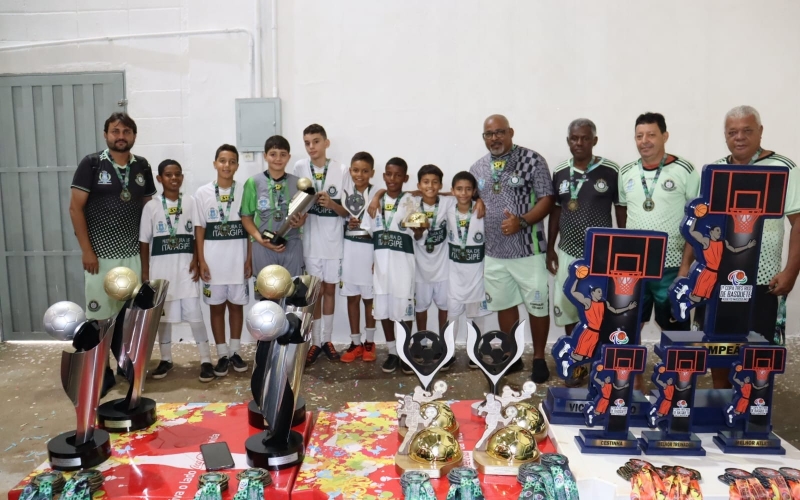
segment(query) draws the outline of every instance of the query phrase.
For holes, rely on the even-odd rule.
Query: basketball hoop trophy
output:
[[[786,454],[785,449],[781,445],[781,439],[771,432],[772,399],[775,375],[783,373],[785,369],[786,348],[777,346],[748,346],[740,349],[739,360],[733,364],[730,379],[734,387],[734,397],[724,410],[726,421],[729,427],[734,427],[734,423],[739,420],[745,420],[744,430],[721,430],[714,438],[714,442],[725,453],[758,454]]]
[[[62,386],[75,407],[77,421],[76,430],[60,434],[47,442],[49,464],[54,470],[71,471],[90,468],[99,465],[111,456],[110,438],[108,432],[96,428],[96,415],[114,327],[115,318],[87,322],[83,310],[76,304],[64,301],[54,304],[44,313],[44,330],[57,341],[72,341],[75,352],[61,352],[61,374]]]
[[[273,232],[265,229],[262,233],[262,238],[276,245],[281,245],[286,243],[284,236],[288,233],[291,228],[291,218],[297,215],[301,216],[306,214],[317,203],[317,195],[314,189],[312,181],[307,178],[299,178],[297,181],[297,191],[289,202],[288,212],[279,228]]]
[[[641,453],[638,446],[638,441],[629,430],[630,406],[633,395],[633,376],[644,372],[647,354],[647,349],[642,346],[617,346],[603,345],[601,349],[600,360],[594,362],[590,374],[591,382],[597,395],[592,402],[585,407],[584,412],[586,425],[592,427],[601,423],[605,426],[603,430],[581,429],[575,440],[582,453],[637,455]]]
[[[463,457],[457,438],[459,427],[451,408],[444,401],[440,401],[448,385],[443,381],[432,382],[439,370],[453,357],[455,350],[455,323],[448,322],[440,335],[426,330],[410,335],[403,323],[395,321],[395,334],[399,358],[413,370],[420,383],[411,395],[396,394],[400,398],[398,409],[398,434],[402,441],[395,458],[395,469],[401,474],[410,471],[423,471],[433,478],[444,477],[452,469],[461,465]]]
[[[648,425],[655,430],[661,423],[665,424],[666,430],[644,431],[641,438],[640,445],[644,453],[654,455],[686,455],[703,456],[707,453],[702,447],[701,440],[691,431],[696,383],[696,376],[706,374],[708,351],[705,347],[695,348],[670,348],[665,349],[665,362],[656,365],[651,379],[658,388],[658,397],[648,416]]]
[[[117,361],[118,368],[129,382],[129,387],[126,397],[106,402],[98,407],[98,425],[109,432],[130,432],[146,428],[156,422],[156,403],[153,399],[142,397],[148,364],[151,356],[169,284],[168,280],[153,280],[140,284],[136,273],[129,268],[118,267],[110,270],[106,275],[104,281],[104,289],[111,298],[126,302],[116,319],[114,336],[111,345],[111,349]]]
[[[249,437],[245,443],[247,462],[250,466],[273,470],[281,470],[303,462],[305,445],[303,435],[292,429],[305,359],[309,346],[313,309],[317,301],[321,284],[320,278],[305,276],[292,278],[287,270],[280,266],[272,265],[260,270],[257,280],[259,291],[267,300],[262,300],[253,306],[247,316],[246,325],[250,335],[260,342],[268,345],[268,354],[265,362],[261,362],[263,369],[254,372],[251,385],[265,425],[265,430]]]
[[[569,263],[569,275],[564,285],[564,292],[578,309],[579,322],[571,336],[563,336],[556,341],[552,351],[559,376],[566,380],[575,380],[586,374],[593,363],[599,359],[600,348],[604,346],[638,345],[640,337],[641,306],[645,282],[662,278],[667,234],[662,232],[616,229],[589,228],[587,234],[583,258]],[[584,409],[595,396],[594,385],[590,383],[588,389],[555,387],[549,388],[543,407],[548,420],[552,424],[582,425],[584,421]],[[627,402],[631,407],[632,425],[646,426],[651,403],[637,390]]]

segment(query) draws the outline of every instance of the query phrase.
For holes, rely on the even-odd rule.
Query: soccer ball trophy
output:
[[[292,278],[284,267],[272,265],[262,269],[257,278],[258,293],[265,299],[255,305],[248,314],[246,324],[249,332],[259,343],[256,366],[251,381],[251,388],[259,409],[264,431],[250,436],[245,443],[248,464],[252,467],[258,467],[271,470],[280,470],[299,464],[303,461],[305,444],[302,434],[291,429],[296,411],[304,361],[309,345],[313,310],[319,295],[321,281],[316,277],[304,276]]]
[[[268,230],[262,231],[262,238],[276,245],[286,244],[284,236],[291,230],[291,225],[290,221],[294,215],[304,215],[316,204],[318,197],[315,191],[311,180],[307,178],[299,178],[296,183],[297,191],[289,202],[288,213],[278,229],[274,231]]]
[[[151,280],[142,284],[133,270],[122,266],[109,270],[104,279],[104,288],[109,297],[126,303],[117,315],[111,348],[120,369],[130,384],[126,397],[106,402],[98,408],[98,422],[100,427],[111,432],[128,432],[147,428],[156,421],[156,404],[154,400],[142,396],[147,367],[151,356],[169,284],[168,280]]]
[[[87,321],[81,308],[75,303],[64,301],[52,305],[45,313],[43,321],[45,331],[56,340],[72,342],[75,352],[62,352],[61,371],[62,386],[75,407],[77,421],[76,430],[63,433],[50,440],[47,445],[50,464],[54,470],[71,471],[93,467],[107,460],[111,453],[109,434],[105,430],[95,428],[97,409],[112,336],[111,332],[115,322],[114,318],[97,321]]]

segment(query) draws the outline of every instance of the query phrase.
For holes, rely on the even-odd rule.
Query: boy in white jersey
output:
[[[200,278],[194,243],[193,220],[195,209],[194,197],[179,192],[183,181],[182,167],[177,161],[169,159],[163,161],[158,167],[157,181],[163,186],[162,196],[157,195],[144,206],[140,226],[139,239],[143,281],[161,279],[168,280],[169,284],[158,333],[161,362],[152,374],[153,379],[163,379],[173,367],[171,352],[172,323],[188,322],[199,351],[201,360],[200,382],[208,382],[214,379],[206,328],[201,313],[197,282]]]
[[[195,212],[194,225],[199,268],[203,286],[204,302],[210,306],[210,321],[219,360],[213,371],[218,378],[227,375],[229,364],[238,372],[247,372],[247,365],[238,354],[243,324],[243,306],[249,302],[249,296],[247,280],[252,275],[250,245],[239,215],[242,191],[233,178],[238,168],[238,150],[232,145],[224,144],[216,150],[214,165],[217,175],[216,180],[199,188],[195,195]],[[230,333],[230,350],[226,344],[225,323],[226,309],[229,317]]]
[[[395,157],[387,162],[383,178],[386,185],[386,192],[381,198],[380,207],[374,218],[367,213],[364,217],[361,227],[369,232],[373,238],[374,252],[373,279],[375,293],[373,315],[376,320],[381,320],[389,354],[382,367],[383,372],[390,373],[395,371],[400,363],[396,348],[393,322],[398,321],[404,322],[409,329],[414,318],[414,294],[415,276],[414,239],[422,238],[422,231],[404,228],[400,225],[408,214],[416,211],[416,202],[412,196],[402,191],[403,184],[408,181],[407,164],[403,159]]]
[[[446,215],[447,221],[449,295],[448,300],[447,319],[452,322],[457,322],[461,315],[466,314],[467,320],[474,322],[480,331],[484,331],[483,317],[491,314],[487,306],[483,281],[485,249],[484,219],[476,217],[474,196],[477,192],[477,181],[473,175],[463,170],[454,176],[452,184],[452,191],[457,203],[449,208]],[[470,368],[477,368],[470,359],[469,364]]]
[[[303,233],[303,253],[306,270],[309,275],[322,279],[322,297],[318,302],[313,314],[314,321],[312,325],[312,345],[307,355],[306,365],[313,364],[322,352],[332,361],[340,359],[331,341],[335,306],[335,291],[339,279],[343,247],[342,217],[350,217],[342,205],[341,199],[343,190],[352,191],[352,181],[346,165],[327,158],[326,152],[330,144],[325,129],[317,124],[311,124],[303,132],[303,140],[309,159],[299,160],[295,165],[294,172],[296,176],[312,179],[315,190],[318,194],[318,202],[309,210]]]
[[[345,231],[341,272],[340,291],[341,295],[347,297],[348,314],[351,330],[351,345],[341,356],[341,361],[348,363],[360,358],[368,362],[375,361],[376,353],[374,340],[375,322],[372,312],[374,292],[372,271],[374,252],[372,240],[368,235],[358,235],[364,214],[362,212],[359,217],[350,216]],[[374,174],[374,159],[368,152],[359,152],[354,155],[351,161],[350,174],[354,184],[353,192],[347,191],[342,195],[347,205],[347,196],[360,195],[364,208],[372,193],[372,186],[369,182]],[[364,304],[365,314],[365,338],[363,344],[361,339],[360,306],[362,300]]]

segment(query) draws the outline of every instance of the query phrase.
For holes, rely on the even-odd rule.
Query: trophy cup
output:
[[[284,244],[286,241],[283,237],[291,230],[290,219],[296,215],[304,215],[313,207],[317,200],[317,194],[316,194],[311,180],[307,178],[299,178],[297,181],[297,191],[290,201],[288,209],[288,213],[280,227],[274,232],[267,230],[262,231],[262,237],[267,240],[276,245]]]
[[[258,341],[254,361],[254,366],[251,381],[251,389],[254,399],[248,403],[248,421],[250,426],[262,430],[266,429],[266,423],[259,406],[259,402],[262,390],[262,386],[268,363],[271,341]],[[299,292],[296,290],[290,293],[294,285],[288,272],[285,268],[275,265],[270,265],[262,269],[257,276],[256,289],[263,290],[262,300],[271,300],[285,307],[285,299],[287,294],[291,295]],[[301,424],[306,420],[306,402],[302,395],[295,394],[296,398],[295,409],[291,424],[292,428]],[[306,293],[301,290],[299,293]],[[287,288],[287,283],[291,285]]]
[[[346,190],[343,190],[345,202],[344,206],[345,208],[351,216],[360,220],[366,210],[367,204],[365,198],[361,194],[356,191],[349,195]],[[369,238],[369,232],[361,228],[355,229],[351,229],[347,228],[345,232],[345,236],[352,237],[356,237]]]
[[[462,463],[463,455],[455,435],[458,431],[458,424],[452,411],[445,402],[436,400],[442,397],[448,386],[443,380],[433,384],[433,393],[429,392],[432,381],[440,369],[453,357],[455,349],[454,332],[455,325],[451,323],[446,324],[441,336],[429,331],[420,331],[410,336],[405,325],[395,321],[395,335],[400,359],[410,367],[418,377],[421,386],[416,387],[413,395],[406,396],[398,395],[402,398],[398,410],[398,433],[404,438],[395,457],[395,468],[401,474],[410,471],[426,472],[432,478],[440,478]]]
[[[111,456],[109,432],[95,428],[97,410],[115,319],[111,318],[98,321],[86,321],[83,311],[77,304],[65,301],[54,304],[44,313],[44,330],[56,340],[71,341],[76,352],[62,352],[61,363],[61,374],[62,386],[75,407],[77,422],[76,430],[60,434],[47,442],[49,463],[54,470],[73,471],[97,466]]]
[[[519,411],[513,404],[504,407],[504,402],[501,398],[490,392],[486,396],[485,401],[479,412],[485,416],[486,429],[476,444],[472,454],[477,470],[487,475],[500,475],[517,476],[520,465],[538,460],[539,454],[535,437],[532,432],[516,424]],[[535,390],[535,385],[532,381],[525,384],[533,384],[531,392],[524,391],[525,395],[531,395]],[[524,398],[518,395],[518,402]]]
[[[169,284],[168,280],[152,280],[142,284],[138,284],[138,276],[130,269],[118,266],[107,273],[104,280],[104,288],[107,294],[114,299],[126,302],[116,319],[111,349],[117,361],[118,367],[129,382],[129,387],[126,397],[106,402],[98,407],[98,425],[109,432],[130,432],[146,428],[156,422],[156,401],[142,397],[147,368],[152,352]]]
[[[291,429],[297,402],[297,393],[300,388],[305,358],[309,345],[313,309],[318,298],[321,282],[318,278],[308,276],[296,277],[292,280],[285,268],[272,265],[261,271],[258,278],[262,284],[260,293],[275,300],[280,298],[281,304],[268,300],[263,300],[254,305],[248,315],[246,324],[249,332],[257,341],[269,343],[268,354],[259,378],[253,377],[251,386],[265,423],[265,430],[249,437],[245,443],[247,461],[250,466],[273,470],[280,470],[299,464],[303,461],[305,444],[302,434]]]

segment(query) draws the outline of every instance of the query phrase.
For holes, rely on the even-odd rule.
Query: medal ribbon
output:
[[[122,190],[127,192],[128,188],[130,171],[131,170],[129,166],[125,166],[125,173],[124,178],[120,171],[120,167],[112,160],[112,164],[117,177],[122,185]]]
[[[386,194],[383,195],[381,210],[382,218],[382,222],[385,234],[386,233],[390,232],[391,223],[392,223],[394,216],[398,210],[398,206],[402,198],[406,194],[402,191],[396,200],[391,210],[389,218],[386,217],[385,212],[386,198]]]
[[[645,176],[643,165],[641,158],[638,161],[638,165],[640,173],[641,180],[645,195],[647,200],[652,200],[652,196],[654,192],[657,187],[658,180],[661,172],[668,156],[665,152],[656,171],[656,174],[653,181],[653,187],[652,191],[648,188],[647,183]]]
[[[278,209],[282,216],[283,207],[288,197],[288,184],[287,179],[285,179],[279,183],[272,179],[270,175],[265,172],[268,183],[268,189],[270,197],[270,206],[273,210]],[[275,218],[273,214],[273,217],[270,217],[268,223],[268,228],[270,232],[272,232]],[[275,198],[276,186],[279,186],[280,192],[277,203],[275,203]]]
[[[578,194],[584,182],[587,180],[586,175],[603,162],[602,156],[599,161],[595,163],[591,163],[596,157],[592,157],[585,171],[581,172],[581,179],[576,179],[576,172],[580,171],[574,167],[574,158],[569,159],[570,171],[570,196],[571,200],[577,200]]]
[[[755,154],[751,157],[750,164],[755,164],[755,163],[759,158],[763,152],[762,148],[759,147]]]
[[[318,183],[317,176],[320,174],[315,173],[314,170],[316,168],[310,160],[309,161],[311,168],[314,181],[315,188],[317,193],[321,192],[324,186],[326,179],[330,160],[327,158],[324,166],[324,170],[321,177],[321,182]]]
[[[434,206],[434,210],[432,219],[429,231],[429,235],[431,230],[435,229],[438,216],[439,204],[439,198],[437,195],[436,201]],[[432,241],[430,236],[429,236],[425,240],[426,245],[432,245]],[[422,200],[420,200],[420,207],[423,212],[425,212],[424,207]]]
[[[491,160],[491,174],[493,185],[499,185],[500,181],[500,177],[507,163],[507,160]]]
[[[162,194],[162,204],[167,225],[171,240],[174,239],[176,235],[179,220],[182,213],[182,193],[179,193],[177,205],[177,209],[174,223],[174,227],[170,219],[169,210],[167,205],[166,196]]]
[[[459,218],[460,212],[456,208],[456,223],[461,252],[465,252],[471,219],[474,203],[471,203],[467,215],[464,226],[464,231],[462,235],[461,225],[462,219]]]
[[[221,224],[227,224],[230,215],[230,211],[234,198],[236,182],[232,180],[232,184],[230,189],[230,193],[225,211],[223,212],[220,195],[219,184],[215,181],[214,184],[216,200],[218,205],[218,209],[220,213]]]

